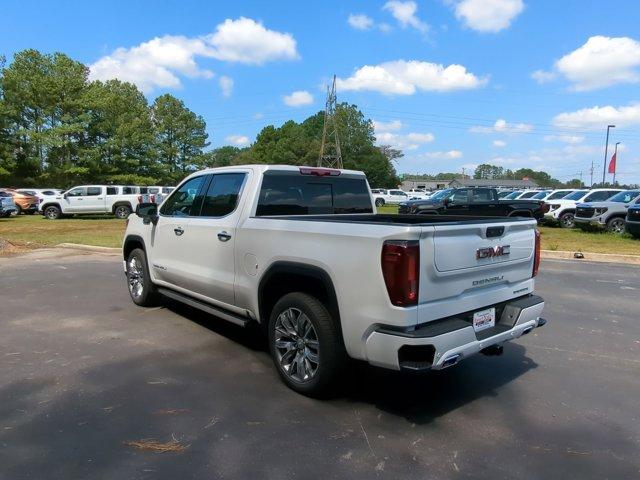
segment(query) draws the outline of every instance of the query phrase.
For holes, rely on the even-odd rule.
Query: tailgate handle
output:
[[[486,236],[487,238],[498,237],[502,236],[504,233],[504,226],[495,226],[493,227],[488,227],[486,231]]]

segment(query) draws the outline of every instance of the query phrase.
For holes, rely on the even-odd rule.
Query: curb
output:
[[[541,259],[560,259],[593,262],[598,262],[615,263],[631,265],[640,265],[640,255],[608,254],[585,252],[557,251],[548,250],[541,250]],[[575,253],[579,253],[583,255],[582,259],[574,257]]]
[[[61,243],[55,246],[55,248],[59,248],[79,250],[101,253],[122,253],[122,248],[109,247],[97,246],[80,244],[68,243]]]

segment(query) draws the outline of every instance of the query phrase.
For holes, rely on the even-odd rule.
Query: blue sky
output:
[[[46,52],[61,51],[91,66],[93,79],[117,77],[137,83],[151,101],[165,91],[176,95],[206,120],[212,146],[250,143],[262,127],[290,119],[301,120],[324,106],[325,85],[334,73],[338,76],[338,100],[357,104],[375,123],[379,142],[400,146],[406,155],[397,165],[398,172],[421,173],[470,170],[480,163],[495,163],[511,169],[523,167],[546,170],[563,181],[580,175],[588,182],[592,160],[595,164],[594,181],[602,178],[605,126],[614,123],[610,143],[621,142],[618,158],[619,181],[640,182],[640,1],[458,0],[398,1],[240,1],[176,1],[42,2],[4,0],[0,32],[0,52],[10,60],[14,52],[30,47]]]

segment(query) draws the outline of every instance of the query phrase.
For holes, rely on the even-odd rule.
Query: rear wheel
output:
[[[317,396],[328,392],[344,369],[347,357],[337,322],[322,303],[316,298],[305,293],[297,292],[287,294],[279,300],[272,311],[269,323],[269,341],[272,358],[279,373],[285,384],[297,392],[311,396]]]
[[[379,207],[384,206],[385,202],[384,199],[380,198],[377,198],[375,201],[376,208],[377,207]]]
[[[625,221],[622,217],[617,217],[611,219],[607,221],[607,231],[612,232],[610,233],[620,234],[624,233],[625,229]]]
[[[129,217],[129,216],[132,212],[131,208],[127,205],[120,205],[115,208],[114,213],[115,216],[120,219],[125,219]]]
[[[127,259],[127,268],[126,273],[129,293],[132,300],[137,306],[150,307],[157,305],[159,298],[159,294],[156,287],[152,284],[149,273],[145,252],[140,248],[132,250]]]
[[[17,216],[20,215],[22,212],[22,207],[20,205],[16,204],[16,209],[14,213],[11,214]]]
[[[564,228],[571,228],[575,225],[574,218],[574,213],[572,212],[564,212],[559,218],[559,222],[561,227]]]
[[[62,213],[59,207],[55,206],[49,206],[47,207],[46,207],[43,213],[45,217],[46,218],[50,220],[55,220],[60,218]]]

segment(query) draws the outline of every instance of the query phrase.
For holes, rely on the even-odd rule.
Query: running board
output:
[[[240,326],[245,327],[250,320],[247,318],[234,314],[212,305],[193,298],[187,295],[165,288],[158,288],[159,293],[165,296],[205,312]]]

